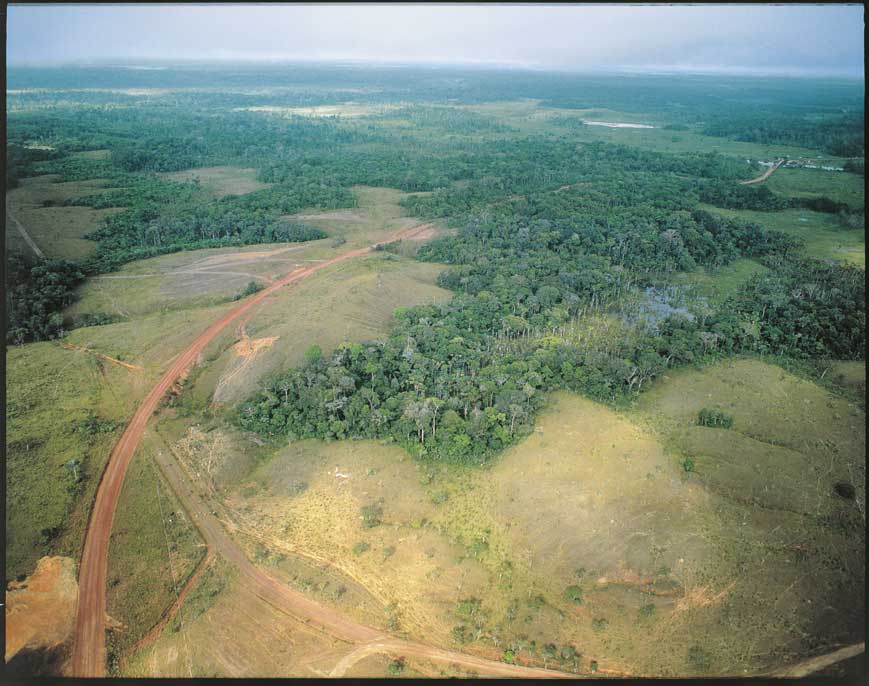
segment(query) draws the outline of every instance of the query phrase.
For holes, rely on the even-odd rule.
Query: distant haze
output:
[[[863,77],[863,5],[700,5],[696,6],[566,5],[137,5],[8,5],[7,58],[9,65],[114,60],[353,60],[397,62],[471,63],[571,70],[694,71],[770,74],[836,74]]]

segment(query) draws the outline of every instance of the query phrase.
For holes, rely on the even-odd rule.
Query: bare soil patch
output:
[[[74,560],[67,557],[43,557],[39,561],[33,574],[22,581],[11,582],[6,593],[6,611],[5,616],[6,638],[5,661],[9,662],[21,650],[32,650],[51,649],[63,644],[70,638],[73,626],[78,592]]]

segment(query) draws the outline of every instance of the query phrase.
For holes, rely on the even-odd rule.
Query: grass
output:
[[[330,267],[269,299],[268,305],[258,309],[245,323],[245,332],[251,341],[264,341],[270,344],[251,354],[239,354],[238,348],[228,349],[206,369],[193,391],[203,398],[231,404],[244,399],[257,388],[259,382],[266,374],[300,364],[307,348],[316,343],[326,354],[342,342],[373,340],[386,335],[392,327],[394,309],[422,303],[448,300],[451,294],[433,284],[442,266],[391,257],[383,253],[376,253]]]
[[[87,181],[56,183],[53,174],[21,180],[21,186],[6,193],[8,209],[21,224],[40,249],[49,258],[77,260],[87,256],[97,244],[82,237],[97,228],[104,217],[122,211],[118,208],[98,210],[86,207],[73,206],[65,207],[60,205],[68,199],[100,192],[105,182],[99,179]],[[25,242],[12,221],[7,220],[6,231],[7,252],[33,256],[31,248]]]
[[[230,195],[241,195],[266,188],[272,185],[256,179],[257,170],[252,168],[244,168],[228,166],[216,166],[195,168],[187,170],[160,174],[161,177],[174,181],[185,181],[198,180],[201,187],[217,199]]]
[[[565,135],[580,142],[601,141],[634,146],[655,151],[674,153],[694,153],[717,152],[746,159],[765,159],[779,157],[817,157],[819,152],[794,146],[766,145],[734,141],[723,138],[705,136],[694,131],[674,131],[661,128],[649,129],[618,129],[599,126],[572,127],[568,128],[558,125],[558,118],[585,119],[600,121],[650,124],[659,127],[671,123],[662,117],[646,113],[627,113],[602,109],[566,109],[541,106],[537,100],[524,99],[464,106],[466,109],[490,116],[502,123],[515,128],[523,135],[546,134]],[[840,166],[844,160],[826,155],[821,155],[836,166]]]
[[[151,457],[151,451],[165,448],[159,441],[147,440],[134,457],[125,479],[113,525],[107,564],[107,611],[110,616],[124,625],[124,631],[110,633],[110,649],[117,655],[122,655],[153,626],[158,622],[163,613],[176,599],[178,593],[205,553],[195,529]]]
[[[840,225],[836,216],[829,214],[797,209],[791,209],[774,212],[762,212],[746,210],[729,210],[700,204],[701,208],[729,217],[736,217],[757,223],[768,229],[778,230],[804,240],[806,255],[819,259],[826,259],[850,263],[865,269],[865,234],[863,230],[846,229]]]
[[[677,272],[669,276],[669,282],[692,287],[695,294],[708,300],[711,304],[716,305],[720,304],[737,291],[739,287],[753,276],[768,271],[766,267],[751,259],[739,259],[727,265],[711,271],[701,267],[692,272]]]
[[[468,650],[487,653],[491,642],[473,639],[476,624],[496,636],[514,658],[529,659],[528,643],[584,646],[580,672],[591,665],[643,674],[695,674],[699,668],[685,659],[693,636],[709,636],[702,646],[717,673],[741,673],[770,667],[820,649],[824,635],[847,641],[858,629],[862,604],[849,601],[862,589],[859,538],[847,533],[857,524],[831,492],[835,481],[855,483],[858,502],[865,502],[861,469],[866,417],[860,408],[780,369],[754,359],[675,373],[657,383],[626,416],[568,393],[555,393],[538,419],[535,432],[483,470],[415,462],[397,447],[372,441],[335,442],[301,441],[267,453],[225,493],[227,507],[268,551],[263,564],[276,555],[328,564],[329,574],[341,574],[391,612],[407,635],[451,646],[458,601],[479,598],[471,619],[463,618]],[[698,412],[705,407],[717,407],[733,417],[732,429],[697,427]],[[315,566],[303,579],[323,602],[329,602],[327,579]],[[365,529],[361,508],[376,502],[382,509],[380,526]],[[207,440],[241,447],[243,438],[218,427]],[[826,605],[835,608],[841,625],[829,626]],[[228,462],[239,447],[225,449]],[[738,630],[721,632],[721,621]],[[354,555],[360,540],[369,547]],[[349,479],[335,479],[335,468]]]
[[[800,198],[827,197],[837,202],[845,203],[854,208],[864,207],[864,177],[855,174],[814,169],[798,168],[790,169],[784,168],[776,171],[765,183],[771,191],[781,195]]]
[[[77,558],[94,491],[104,464],[122,426],[159,377],[166,363],[220,313],[221,308],[152,316],[136,321],[74,330],[63,342],[78,348],[70,350],[53,341],[8,348],[6,360],[7,386],[6,427],[7,431],[6,494],[7,570],[10,576],[31,572],[37,559],[44,554],[60,554]],[[84,430],[85,421],[94,418],[105,425],[115,422],[117,429],[108,432]],[[142,371],[130,370],[100,358],[83,348],[141,367]],[[75,485],[73,471],[65,466],[71,460],[79,460],[82,482]],[[43,544],[43,529],[57,529],[57,534]]]

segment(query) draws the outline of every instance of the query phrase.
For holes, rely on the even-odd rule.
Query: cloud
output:
[[[107,59],[280,59],[478,62],[575,69],[706,65],[711,69],[863,73],[863,8],[859,5],[700,5],[696,6],[558,5],[384,5],[235,5],[39,6],[9,5],[7,29],[7,59],[9,63],[81,61]]]

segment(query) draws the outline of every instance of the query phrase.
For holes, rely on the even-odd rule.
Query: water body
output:
[[[586,120],[583,122],[587,125],[598,126],[603,126],[613,128],[625,128],[648,129],[652,129],[656,128],[655,126],[643,124],[622,123],[591,121]]]

